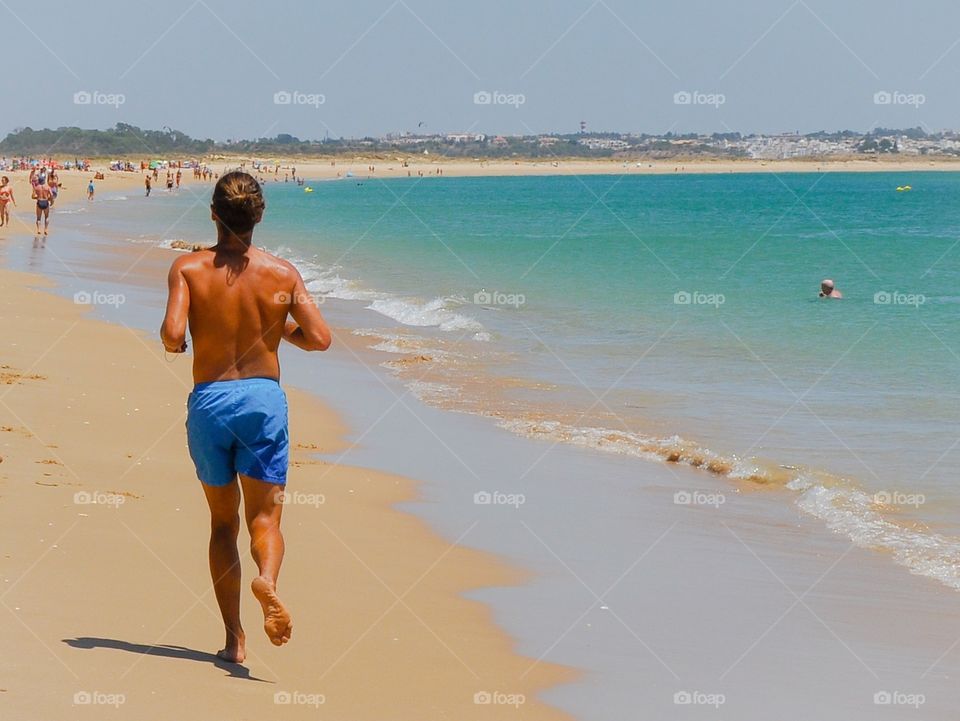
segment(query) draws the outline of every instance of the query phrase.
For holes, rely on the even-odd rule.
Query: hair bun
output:
[[[248,173],[237,171],[222,176],[214,188],[213,197],[213,209],[219,221],[228,229],[236,234],[249,232],[261,220],[265,205],[260,184]]]

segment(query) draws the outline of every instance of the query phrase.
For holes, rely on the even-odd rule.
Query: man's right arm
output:
[[[313,298],[306,289],[302,278],[298,271],[292,269],[296,276],[294,290],[289,311],[294,321],[287,321],[284,332],[284,338],[295,346],[307,351],[324,351],[330,347],[332,339],[329,328]]]
[[[178,258],[172,265],[168,275],[168,299],[165,316],[161,328],[161,337],[164,347],[168,352],[179,353],[185,352],[187,347],[186,334],[189,311],[189,288],[182,271],[183,258]]]

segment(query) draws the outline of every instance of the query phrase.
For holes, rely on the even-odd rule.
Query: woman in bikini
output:
[[[7,176],[3,176],[0,180],[0,227],[9,224],[9,213],[8,204],[12,202],[15,207],[16,203],[13,192],[13,187]]]

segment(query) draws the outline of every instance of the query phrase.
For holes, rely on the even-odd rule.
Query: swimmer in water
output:
[[[821,298],[828,298],[839,299],[843,298],[842,293],[836,289],[834,281],[830,279],[821,280],[819,296]]]

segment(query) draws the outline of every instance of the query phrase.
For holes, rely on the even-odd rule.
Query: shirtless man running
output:
[[[259,183],[247,173],[235,172],[224,175],[214,187],[211,217],[217,227],[217,244],[209,249],[184,255],[174,262],[168,276],[169,296],[160,336],[168,352],[185,353],[188,322],[194,346],[193,375],[196,384],[188,399],[187,430],[189,448],[211,512],[209,560],[214,589],[226,630],[226,646],[216,655],[237,664],[245,659],[245,637],[240,620],[241,569],[237,546],[241,489],[252,557],[260,570],[251,587],[263,610],[265,631],[274,645],[287,643],[292,633],[291,616],[275,590],[285,547],[280,526],[288,457],[287,402],[279,383],[278,345],[284,339],[306,351],[326,350],[331,344],[331,332],[308,292],[298,271],[290,263],[252,246],[253,229],[262,217],[265,205]]]

